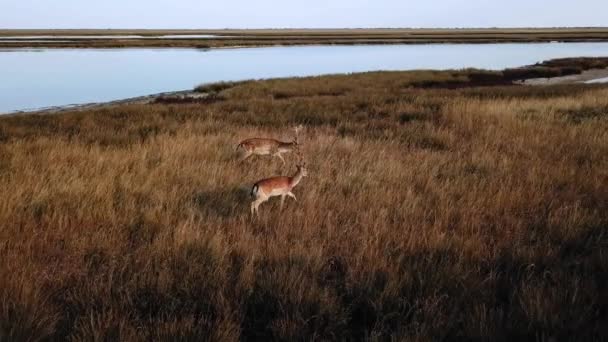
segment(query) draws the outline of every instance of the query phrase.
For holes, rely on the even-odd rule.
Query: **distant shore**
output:
[[[542,28],[500,29],[495,29],[268,29],[246,30],[85,30],[81,29],[67,30],[0,30],[0,48],[127,48],[131,47],[188,48],[250,47],[269,46],[387,44],[476,43],[531,43],[554,42],[608,42],[608,28]],[[194,35],[207,35],[208,37],[191,37]],[[22,38],[32,37],[31,41]]]

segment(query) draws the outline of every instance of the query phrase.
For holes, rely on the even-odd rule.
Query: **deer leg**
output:
[[[245,152],[244,152],[239,160],[241,162],[245,161],[247,159],[253,155],[253,153],[248,151],[247,151]]]
[[[289,192],[286,194],[292,198],[297,202],[297,198],[296,197],[292,192]]]
[[[261,204],[267,200],[267,198],[259,197],[261,198],[259,198],[252,202],[251,207],[251,213],[253,216],[254,212],[258,218],[259,216],[259,208],[258,208]]]
[[[255,214],[257,215],[258,213],[259,199],[257,199],[251,203],[251,215],[253,216]]]
[[[282,162],[284,166],[286,163],[280,152],[278,152],[272,155],[278,157]]]
[[[253,216],[256,210],[256,205],[255,207],[256,201],[253,201],[251,204],[250,208],[251,216]]]
[[[282,196],[281,194],[280,210],[284,209],[283,208],[286,195],[284,193]]]

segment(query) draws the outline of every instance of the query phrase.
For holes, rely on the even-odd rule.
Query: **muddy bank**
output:
[[[218,97],[210,93],[203,93],[192,90],[185,90],[183,91],[166,92],[142,96],[106,102],[95,102],[83,104],[76,104],[39,108],[10,112],[1,116],[25,114],[52,114],[66,111],[85,110],[95,108],[116,106],[117,105],[147,104],[154,103],[165,103],[208,102],[216,101]]]
[[[546,78],[535,78],[519,81],[518,84],[529,85],[551,85],[562,84],[585,83],[608,83],[608,69],[593,69],[584,71],[580,74]]]

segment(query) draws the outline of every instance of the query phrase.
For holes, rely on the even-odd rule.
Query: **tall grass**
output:
[[[222,88],[216,102],[119,106],[53,115],[25,115],[0,118],[0,340],[301,340],[435,340],[449,338],[494,340],[529,339],[599,339],[608,335],[608,238],[608,88],[601,86],[519,87],[420,89],[412,86],[414,82],[463,79],[467,72],[431,72],[375,73],[249,82]],[[238,140],[258,135],[289,139],[291,126],[299,123],[307,126],[301,138],[310,174],[295,190],[299,202],[288,201],[281,213],[275,200],[260,206],[260,221],[249,218],[249,186],[262,177],[293,173],[294,155],[283,168],[280,161],[262,157],[238,164],[233,151]]]

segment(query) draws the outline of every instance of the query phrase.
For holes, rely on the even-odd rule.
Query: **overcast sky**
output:
[[[0,28],[288,28],[397,27],[540,27],[573,26],[608,26],[608,0],[422,0],[418,1],[404,0],[272,0],[216,0],[210,1],[188,0],[0,0]]]

